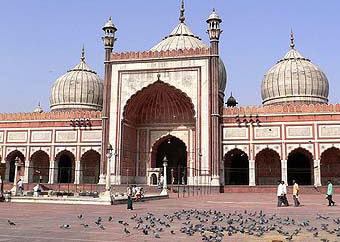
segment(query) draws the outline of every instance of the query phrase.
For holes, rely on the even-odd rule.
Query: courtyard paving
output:
[[[48,241],[77,241],[81,242],[116,241],[202,241],[201,235],[197,232],[191,236],[181,232],[181,228],[190,225],[185,225],[187,213],[183,215],[180,221],[175,218],[171,223],[164,215],[172,215],[177,211],[195,209],[205,211],[211,210],[211,215],[205,225],[210,227],[214,211],[219,211],[227,216],[231,213],[230,218],[236,218],[241,213],[243,218],[252,217],[257,220],[261,209],[267,220],[274,214],[277,215],[267,223],[282,226],[282,230],[291,234],[295,229],[302,228],[298,235],[293,237],[293,241],[328,241],[340,241],[340,237],[336,232],[332,234],[321,229],[321,224],[329,224],[327,230],[331,231],[340,227],[340,225],[333,222],[333,218],[340,218],[340,206],[328,207],[324,194],[301,195],[300,199],[303,206],[296,208],[292,206],[277,208],[275,194],[249,193],[231,193],[229,194],[213,194],[195,197],[178,198],[174,196],[167,200],[151,201],[134,203],[134,211],[128,211],[125,205],[105,206],[83,205],[30,204],[14,203],[0,203],[0,241],[16,242],[29,241],[35,242]],[[288,236],[279,234],[276,230],[267,232],[260,237],[238,232],[230,236],[224,232],[223,241],[286,241]],[[152,217],[160,218],[172,227],[162,226],[156,222],[156,227],[151,228],[148,235],[144,235],[142,231],[132,228],[137,225],[136,219],[132,220],[132,216],[142,217],[144,221],[143,226],[149,223],[145,218],[149,212]],[[163,231],[158,232],[160,238],[154,238],[152,229],[163,227]],[[278,221],[284,221],[284,219],[295,220],[295,224],[284,225]],[[314,237],[312,232],[306,230],[312,227],[317,227],[318,237]],[[94,223],[100,215],[104,230]],[[201,224],[193,215],[189,220],[190,224]],[[228,226],[225,219],[215,225]],[[305,226],[298,225],[309,220],[309,225]],[[335,195],[334,200],[340,202],[340,196]],[[69,224],[70,228],[59,228],[65,224]],[[129,224],[124,226],[118,221],[123,221]],[[13,221],[16,225],[10,225],[7,220]],[[83,219],[78,219],[79,214],[83,214]],[[234,220],[233,226],[240,226]],[[109,216],[112,216],[112,221],[108,221]],[[89,224],[86,228],[82,224]],[[213,234],[207,231],[206,235]],[[317,214],[323,215],[321,219]],[[248,215],[253,214],[257,211],[257,215]],[[129,233],[124,232],[124,227]],[[171,230],[176,234],[171,234]]]

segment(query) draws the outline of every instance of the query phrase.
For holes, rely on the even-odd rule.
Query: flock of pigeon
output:
[[[214,210],[200,210],[193,209],[189,210],[183,210],[177,211],[172,214],[164,214],[161,216],[156,216],[151,213],[147,213],[141,216],[133,215],[128,222],[123,220],[118,220],[117,222],[127,236],[139,233],[144,236],[153,236],[156,240],[167,234],[176,238],[176,235],[181,234],[188,236],[200,236],[202,241],[207,242],[221,242],[224,238],[242,234],[246,237],[251,236],[256,240],[261,240],[265,235],[269,235],[273,238],[280,234],[279,238],[285,238],[286,241],[292,241],[295,239],[302,240],[298,236],[305,236],[316,241],[328,242],[330,238],[338,238],[340,242],[340,218],[331,218],[328,216],[317,215],[316,220],[319,220],[318,227],[309,220],[305,220],[298,222],[290,217],[281,217],[275,214],[267,215],[262,211],[248,212],[247,210],[240,212],[235,211],[232,213],[224,213]],[[100,230],[105,230],[104,223],[106,227],[113,223],[115,223],[113,217],[110,216],[104,221],[102,217],[98,217],[94,223]],[[85,223],[84,217],[82,214],[77,217],[81,226],[87,229],[90,225]],[[71,224],[64,224],[59,227],[62,229],[71,229]],[[12,226],[17,225],[12,221],[8,220],[8,224]]]

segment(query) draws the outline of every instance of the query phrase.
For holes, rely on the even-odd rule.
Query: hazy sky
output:
[[[1,87],[0,104],[0,112],[31,112],[40,100],[43,110],[49,110],[49,102],[50,88],[55,80],[79,62],[82,44],[85,44],[87,64],[103,78],[103,60],[104,48],[101,40],[102,28],[110,15],[118,30],[116,34],[118,40],[115,46],[115,51],[141,51],[148,50],[173,30],[178,23],[180,0],[103,0],[99,1],[89,0],[39,0],[18,1],[0,1],[0,81]],[[339,102],[340,76],[340,0],[276,0],[186,0],[186,24],[208,44],[206,20],[214,7],[223,20],[222,25],[223,31],[220,42],[220,52],[227,69],[228,78],[226,93],[227,98],[231,91],[241,105],[261,105],[260,87],[263,75],[272,66],[289,50],[289,39],[290,29],[294,28],[296,48],[301,54],[310,59],[325,72],[330,83],[330,103]]]

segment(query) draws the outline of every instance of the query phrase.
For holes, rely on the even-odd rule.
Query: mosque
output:
[[[167,177],[176,183],[218,186],[244,185],[248,186],[273,185],[279,178],[289,183],[295,178],[303,185],[324,186],[329,178],[336,184],[340,184],[340,104],[328,104],[329,83],[326,76],[318,66],[298,52],[295,46],[293,33],[288,51],[264,76],[261,89],[262,105],[256,106],[238,107],[237,101],[232,95],[228,98],[224,97],[227,80],[227,72],[219,53],[219,42],[222,21],[214,9],[206,22],[210,43],[205,43],[185,24],[185,8],[182,0],[179,22],[172,32],[148,51],[119,53],[113,52],[117,29],[110,18],[103,28],[103,39],[105,54],[103,80],[87,65],[83,48],[79,63],[56,80],[51,88],[50,99],[50,111],[44,112],[39,105],[32,113],[20,113],[0,114],[0,174],[6,183],[14,183],[16,171],[25,183],[40,182],[47,184],[105,184],[109,176],[111,185],[131,183],[154,185],[167,160]]]

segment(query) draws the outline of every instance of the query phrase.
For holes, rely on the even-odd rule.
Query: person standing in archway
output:
[[[329,203],[328,207],[329,206],[332,206],[333,205],[334,207],[335,203],[332,199],[333,191],[333,186],[331,180],[328,180],[327,196],[326,198],[328,199]]]
[[[296,181],[296,180],[291,181],[293,182],[293,194],[294,206],[296,207],[300,206],[300,203],[298,199],[299,193],[299,187],[297,182]]]

